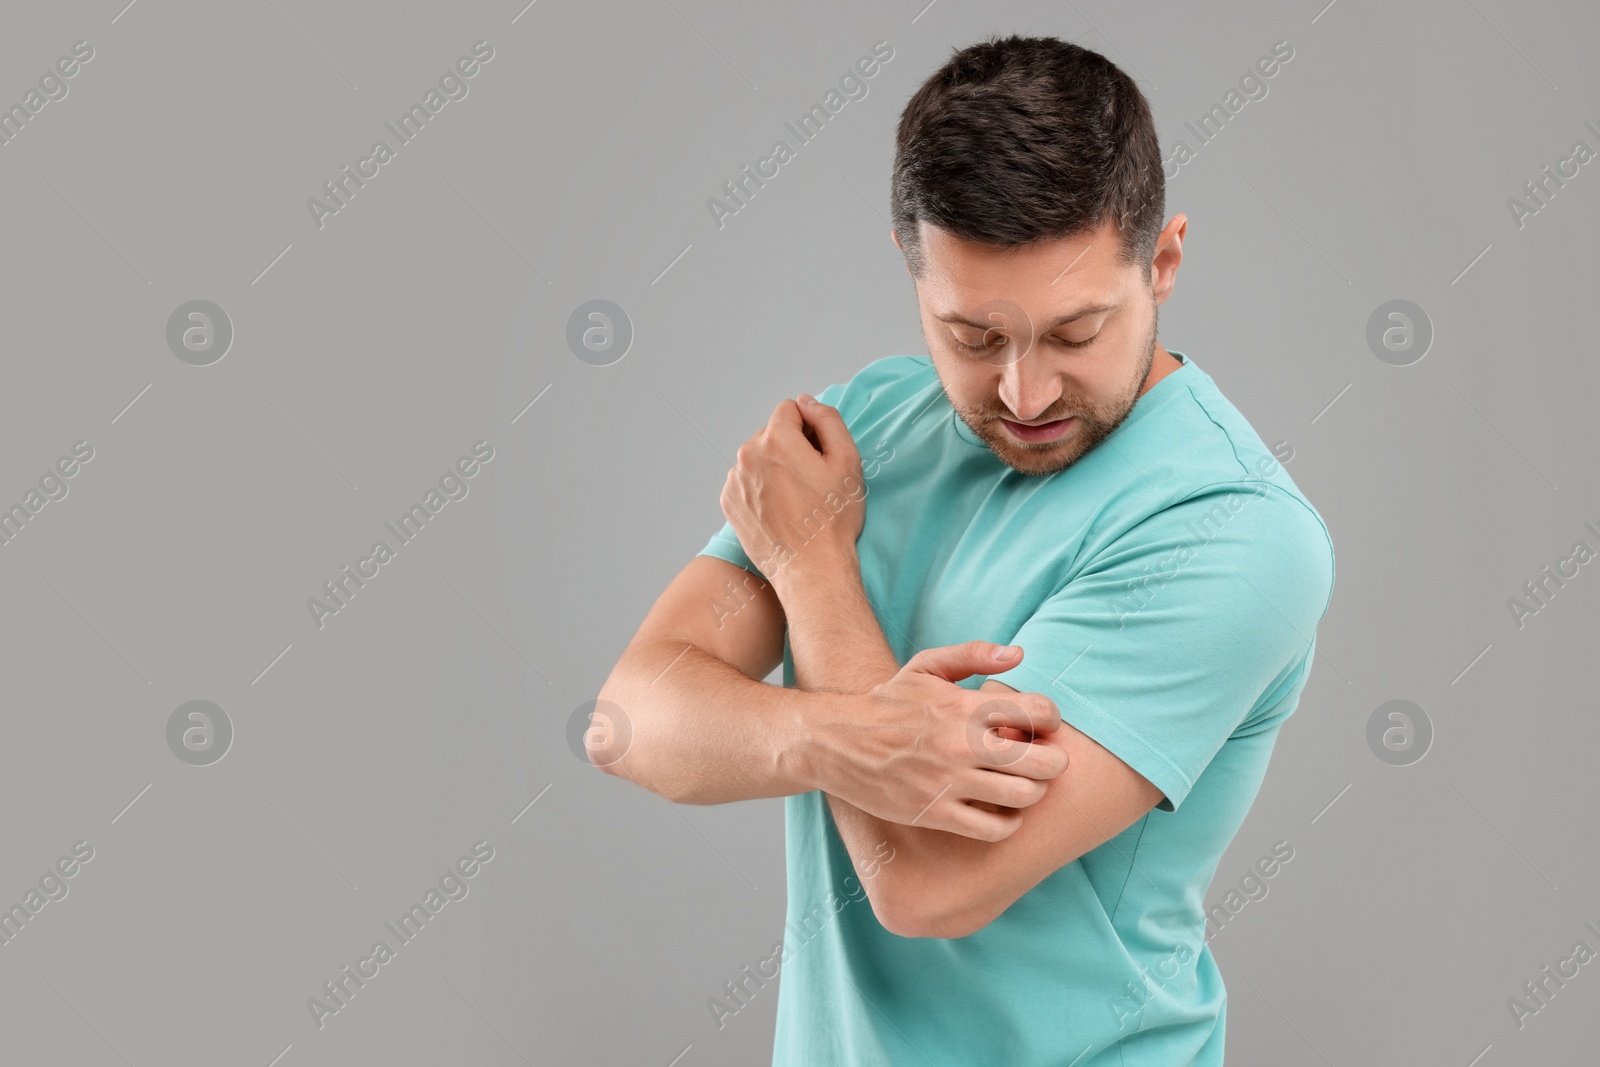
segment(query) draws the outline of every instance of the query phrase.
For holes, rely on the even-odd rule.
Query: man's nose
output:
[[[1058,384],[1038,352],[1025,341],[1020,353],[1008,351],[1007,356],[1015,357],[1001,369],[1000,398],[1019,421],[1031,421],[1043,414],[1060,396]]]

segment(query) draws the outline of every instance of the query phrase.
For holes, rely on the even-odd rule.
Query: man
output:
[[[774,1064],[977,1064],[1144,1067],[1223,1063],[1225,987],[1204,938],[1203,894],[1259,788],[1279,730],[1305,687],[1334,579],[1332,545],[1322,520],[1261,439],[1195,361],[1156,343],[1157,308],[1172,293],[1187,223],[1181,214],[1165,223],[1162,163],[1149,108],[1131,79],[1102,56],[1056,39],[1006,37],[959,50],[908,102],[899,125],[892,186],[893,235],[913,278],[929,355],[878,358],[845,383],[778,405],[766,427],[742,446],[721,496],[727,523],[665,591],[601,691],[632,723],[626,754],[590,751],[596,764],[682,803],[785,796],[789,896]],[[762,683],[782,657],[784,687]]]

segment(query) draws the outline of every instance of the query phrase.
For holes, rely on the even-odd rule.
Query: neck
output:
[[[1151,367],[1143,385],[1136,396],[1142,396],[1152,388],[1162,379],[1183,365],[1161,346],[1157,344],[1153,355]]]

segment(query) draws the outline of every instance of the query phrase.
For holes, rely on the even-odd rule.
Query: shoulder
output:
[[[1205,483],[1196,485],[1191,497],[1210,493],[1248,491],[1273,501],[1276,506],[1260,510],[1264,535],[1275,535],[1270,541],[1309,564],[1321,563],[1332,573],[1333,541],[1325,520],[1289,472],[1296,454],[1293,444],[1281,437],[1268,446],[1242,412],[1228,400],[1210,377],[1202,374],[1188,389],[1188,399],[1212,427],[1217,440],[1194,480]]]
[[[1138,432],[1119,444],[1117,458],[1135,469],[1121,484],[1098,532],[1100,551],[1115,554],[1120,547],[1185,544],[1198,551],[1203,543],[1201,558],[1236,570],[1240,581],[1252,574],[1258,581],[1291,583],[1300,591],[1300,605],[1318,619],[1330,603],[1335,565],[1332,537],[1325,520],[1288,472],[1296,453],[1291,443],[1280,439],[1268,445],[1234,404],[1228,400],[1206,373],[1191,374],[1141,421]]]
[[[852,432],[872,424],[911,400],[919,392],[938,380],[930,357],[913,355],[886,355],[869,363],[851,376],[850,381],[838,382],[816,394],[816,398],[832,408],[838,408],[838,413]]]
[[[838,409],[849,427],[872,412],[897,407],[937,378],[929,356],[894,355],[879,358],[867,363],[846,382],[830,386],[817,396],[820,401]]]

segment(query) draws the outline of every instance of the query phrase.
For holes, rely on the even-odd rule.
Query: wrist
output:
[[[789,742],[779,751],[779,769],[786,779],[800,786],[796,791],[820,791],[833,794],[838,789],[837,758],[831,740],[841,719],[859,721],[859,713],[849,710],[841,716],[844,706],[862,700],[861,695],[838,691],[790,689]]]
[[[797,594],[819,585],[857,587],[861,585],[860,566],[855,543],[824,546],[819,544],[806,545],[768,575],[768,579],[782,600],[785,593]]]

